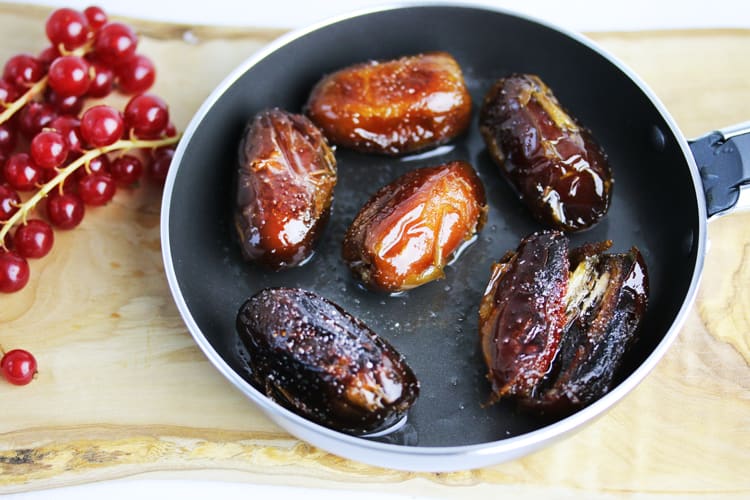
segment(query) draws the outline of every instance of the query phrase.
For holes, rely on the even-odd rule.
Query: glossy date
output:
[[[306,113],[321,128],[332,143],[359,151],[391,155],[400,155],[444,143],[463,132],[469,125],[471,113],[471,99],[466,88],[460,67],[452,56],[443,52],[434,52],[385,61],[372,61],[351,66],[326,76],[314,86],[306,106]]]
[[[397,292],[413,288],[444,276],[443,270],[455,252],[481,229],[486,217],[487,207],[483,185],[470,164],[460,161],[454,161],[440,166],[420,168],[408,172],[382,188],[363,206],[348,229],[343,243],[342,256],[355,276],[371,289],[387,292]]]
[[[324,136],[307,117],[277,109],[270,109],[258,113],[246,128],[240,146],[234,223],[244,258],[251,261],[257,261],[274,270],[303,264],[312,254],[315,242],[327,221],[337,178],[335,157]]]
[[[536,75],[514,74],[495,83],[486,95],[480,113],[480,130],[490,155],[499,166],[503,174],[536,218],[551,228],[567,231],[578,231],[594,225],[608,210],[613,182],[611,170],[606,155],[591,133],[566,112],[548,87]]]
[[[638,327],[645,313],[648,299],[648,278],[645,263],[635,247],[625,254],[605,254],[612,242],[594,243],[569,251],[567,239],[560,231],[534,233],[523,240],[516,251],[510,252],[493,268],[492,276],[480,306],[479,320],[481,344],[492,388],[490,404],[504,397],[512,397],[524,407],[555,413],[565,414],[589,404],[609,391],[622,360],[635,338]]]
[[[291,410],[318,423],[343,432],[358,434],[374,431],[397,423],[419,395],[419,384],[416,377],[401,355],[387,342],[336,304],[312,292],[294,288],[269,288],[261,291],[244,303],[238,313],[236,323],[237,331],[249,354],[249,363],[256,382],[267,396]]]

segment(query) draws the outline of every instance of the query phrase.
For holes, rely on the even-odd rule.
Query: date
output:
[[[566,237],[560,231],[546,231],[525,237],[516,251],[510,252],[494,267],[490,281],[480,306],[479,317],[480,340],[492,388],[490,404],[504,397],[512,397],[523,407],[558,414],[566,414],[591,403],[609,391],[624,357],[634,341],[648,303],[648,277],[644,260],[635,246],[628,253],[614,254],[604,253],[612,245],[609,241],[585,245],[569,251]]]
[[[402,356],[385,340],[377,335],[363,323],[332,302],[312,292],[294,288],[269,288],[261,291],[244,303],[239,310],[236,323],[237,331],[249,354],[249,362],[255,381],[268,397],[291,410],[322,425],[347,433],[358,434],[370,432],[393,425],[401,418],[419,396],[419,381]]]
[[[382,188],[363,206],[348,229],[342,246],[342,255],[354,275],[371,289],[390,293],[408,290],[444,276],[444,268],[454,254],[481,229],[486,218],[487,206],[483,185],[471,165],[462,161],[455,161],[438,166],[421,168],[408,172]]]
[[[306,106],[306,113],[321,128],[332,143],[362,152],[396,155],[401,155],[444,143],[465,131],[471,120],[471,98],[466,88],[460,67],[452,56],[444,52],[434,52],[385,61],[372,61],[347,67],[324,77],[314,86]]]
[[[601,219],[607,211],[610,203],[613,180],[607,157],[588,129],[581,126],[560,104],[552,92],[537,75],[514,74],[495,83],[486,95],[480,113],[480,130],[490,155],[535,218],[551,228],[567,231],[577,231],[590,227]]]
[[[247,126],[240,145],[234,223],[244,258],[249,261],[255,261],[275,270],[301,265],[311,257],[316,240],[326,224],[333,199],[333,192],[337,179],[336,161],[333,153],[321,131],[304,115],[294,114],[275,108],[259,112]]]

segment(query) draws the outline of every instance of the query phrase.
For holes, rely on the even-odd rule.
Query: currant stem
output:
[[[119,140],[109,145],[88,151],[65,167],[60,169],[55,177],[41,186],[35,194],[19,205],[18,211],[5,221],[0,223],[0,248],[5,249],[4,243],[5,237],[12,227],[20,222],[24,222],[29,212],[53,189],[57,186],[61,186],[65,179],[82,166],[87,165],[90,161],[98,156],[114,151],[138,148],[143,149],[151,149],[176,144],[180,138],[180,133],[176,136],[155,140]]]
[[[4,111],[0,115],[0,124],[4,123],[9,120],[12,116],[26,104],[32,100],[37,95],[44,91],[47,83],[47,77],[46,75],[32,86],[21,96],[19,98],[8,104]]]

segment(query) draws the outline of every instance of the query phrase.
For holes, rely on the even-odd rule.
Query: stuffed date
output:
[[[444,267],[459,248],[480,230],[486,218],[487,207],[483,185],[471,165],[460,160],[438,166],[421,168],[408,172],[382,188],[363,206],[348,229],[344,239],[342,255],[354,275],[370,289],[392,293],[410,289],[442,277]]]
[[[636,248],[621,254],[605,254],[612,242],[593,243],[569,251],[567,239],[560,231],[534,233],[523,240],[516,251],[510,252],[493,268],[492,276],[480,306],[479,319],[480,340],[492,387],[491,404],[504,397],[512,397],[523,407],[563,415],[589,404],[609,391],[622,360],[636,336],[637,330],[646,309],[648,296],[648,278],[644,261]]]
[[[480,113],[480,130],[490,155],[535,218],[552,228],[564,231],[578,231],[592,226],[607,212],[610,202],[613,179],[606,155],[591,133],[564,110],[552,92],[537,75],[514,74],[495,83],[486,95]]]
[[[301,265],[312,255],[314,244],[327,221],[337,178],[335,157],[324,136],[307,117],[274,108],[258,113],[246,128],[240,145],[235,214],[234,221],[243,256],[246,260],[258,262],[274,270]]]
[[[239,310],[236,323],[237,331],[249,354],[249,364],[256,382],[268,397],[295,412],[325,426],[348,433],[361,434],[388,427],[402,418],[419,395],[419,383],[402,356],[385,340],[377,335],[363,323],[332,302],[312,292],[294,288],[269,288],[261,291],[245,302]]]
[[[471,99],[466,88],[460,67],[452,56],[444,52],[434,52],[385,61],[372,61],[347,67],[324,77],[314,86],[306,106],[307,115],[321,128],[332,143],[359,151],[391,155],[400,155],[444,143],[463,132],[469,126],[471,111]]]

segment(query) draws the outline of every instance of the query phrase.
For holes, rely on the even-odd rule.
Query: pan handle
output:
[[[746,122],[713,132],[689,142],[689,144],[701,174],[709,219],[735,211],[744,210],[750,210],[750,122]]]

